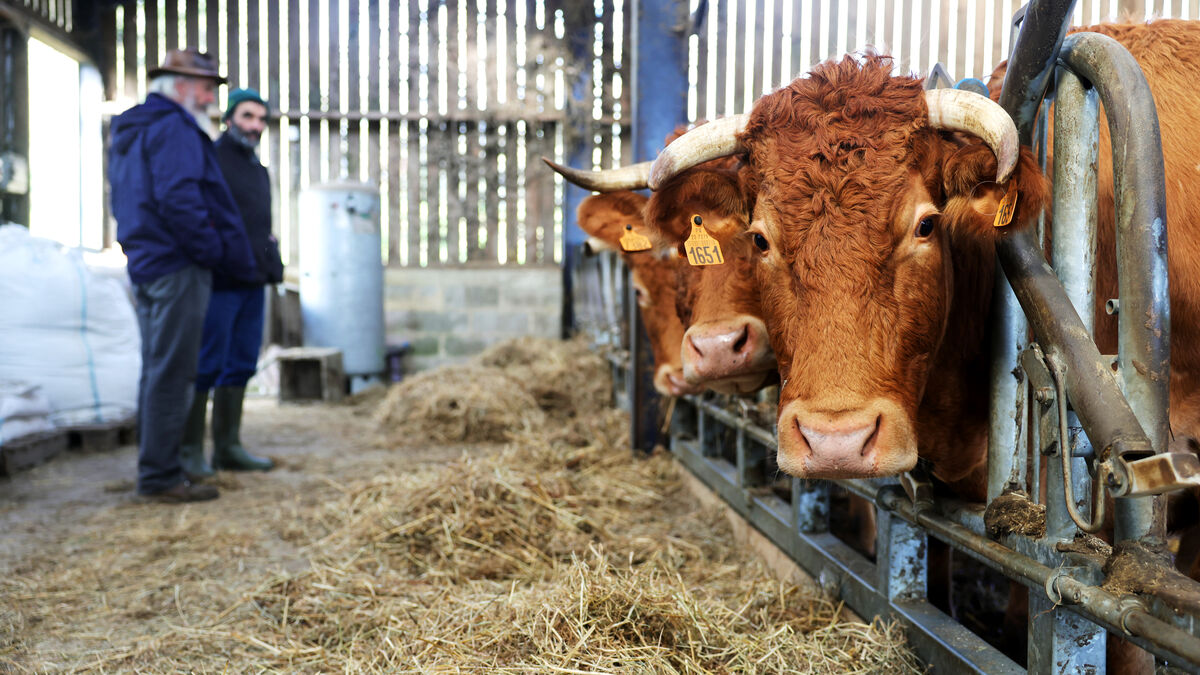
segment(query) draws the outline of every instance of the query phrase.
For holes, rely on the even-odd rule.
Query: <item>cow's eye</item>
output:
[[[937,216],[933,213],[922,218],[917,225],[914,232],[915,237],[920,238],[925,238],[931,235],[937,222]]]
[[[769,250],[769,244],[765,237],[759,233],[754,233],[753,237],[754,243],[759,250],[765,252]]]

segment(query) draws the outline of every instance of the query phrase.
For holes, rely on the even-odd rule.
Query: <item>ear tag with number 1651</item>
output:
[[[1016,181],[1012,179],[1009,183],[1006,193],[1001,200],[992,225],[997,228],[1004,227],[1010,224],[1013,218],[1019,194],[1016,185]]]
[[[703,226],[701,217],[697,215],[691,216],[692,229],[691,234],[685,242],[685,249],[689,263],[694,266],[722,264],[723,260],[719,242],[709,234]]]
[[[642,251],[652,249],[652,242],[645,236],[633,231],[631,223],[625,226],[625,231],[620,238],[620,243],[622,250],[629,252]]]

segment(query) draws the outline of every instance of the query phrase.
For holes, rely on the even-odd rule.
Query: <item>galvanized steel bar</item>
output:
[[[1169,660],[1179,659],[1193,664],[1200,664],[1200,639],[1151,615],[1138,605],[1133,605],[1099,588],[1082,582],[1025,556],[1013,554],[1011,550],[928,510],[916,513],[901,489],[888,486],[880,491],[878,503],[904,518],[996,567],[1010,576],[1023,581],[1033,589],[1046,589],[1048,581],[1053,581],[1052,591],[1074,612],[1106,627],[1117,634],[1127,634],[1135,644]]]
[[[1151,91],[1140,68],[1130,53],[1110,37],[1091,33],[1072,34],[1063,44],[1062,59],[1071,69],[1091,82],[1104,106],[1112,140],[1119,295],[1125,310],[1118,313],[1120,379],[1131,407],[1156,452],[1165,452],[1169,433],[1168,396],[1170,354],[1165,179],[1157,113]],[[1147,534],[1162,534],[1165,522],[1152,496],[1118,500],[1116,515],[1116,539],[1137,539]]]
[[[1096,242],[1099,100],[1094,88],[1084,86],[1078,77],[1068,69],[1058,67],[1056,75],[1054,131],[1053,224],[1052,258],[1054,271],[1079,314],[1087,331],[1094,334],[1094,315]]]

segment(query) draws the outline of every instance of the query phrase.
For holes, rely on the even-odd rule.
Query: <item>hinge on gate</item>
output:
[[[1096,488],[1106,489],[1113,497],[1131,497],[1155,495],[1185,489],[1200,487],[1200,458],[1191,453],[1160,453],[1126,460],[1127,451],[1118,446],[1133,439],[1118,439],[1108,448],[1096,448],[1096,454],[1088,458],[1095,463]],[[1066,394],[1061,371],[1066,366],[1051,356],[1045,355],[1035,342],[1021,354],[1020,361],[1033,389],[1035,434],[1038,441],[1035,450],[1045,455],[1059,455],[1062,447],[1071,448],[1071,440],[1062,436],[1067,430],[1063,417],[1067,407]],[[1080,515],[1072,512],[1072,518],[1080,528],[1087,531],[1098,523],[1085,521]],[[1064,474],[1069,482],[1065,489],[1071,502],[1068,464],[1064,461]]]

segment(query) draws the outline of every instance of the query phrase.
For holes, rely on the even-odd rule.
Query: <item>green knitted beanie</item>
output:
[[[267,107],[267,105],[257,90],[248,88],[239,88],[230,92],[228,96],[228,104],[227,109],[223,117],[224,120],[228,120],[233,115],[235,110],[239,104],[248,101],[253,101]]]

